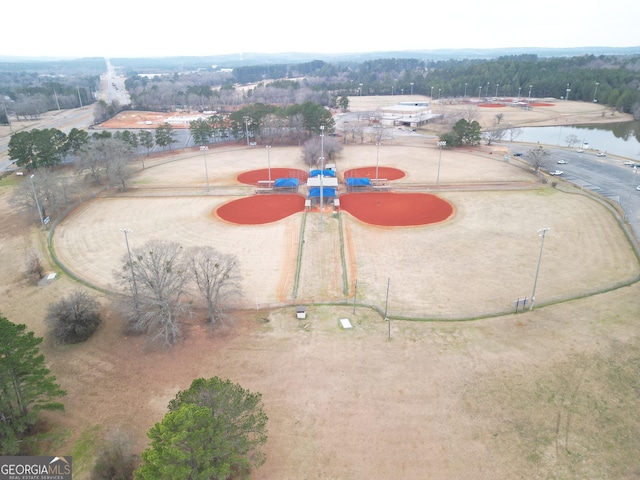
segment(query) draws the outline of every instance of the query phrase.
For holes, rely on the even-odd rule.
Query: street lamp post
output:
[[[498,93],[499,83],[497,83],[496,86],[496,94],[495,96],[497,100],[498,97]]]
[[[478,99],[480,102],[481,97],[481,93],[482,87],[481,85],[479,88],[479,94]]]
[[[204,154],[204,161],[206,178],[207,192],[211,191],[210,190],[209,179],[208,175],[207,156],[208,146],[200,146],[200,152],[201,150]]]
[[[529,85],[529,92],[528,105],[530,109],[531,99],[532,85]]]
[[[530,310],[533,310],[534,306],[536,289],[538,277],[541,261],[544,243],[545,238],[546,234],[551,228],[546,228],[539,229],[538,232],[539,236],[542,238],[539,256],[537,266],[534,282],[532,295],[531,297]]]
[[[572,90],[569,88],[570,84],[568,83],[567,82],[566,94],[565,101],[568,101],[569,93]]]
[[[463,98],[466,98],[467,94],[467,84],[465,81],[465,85],[464,94]]]
[[[637,173],[637,166],[634,165],[633,169],[633,173],[630,190],[628,195],[627,200],[625,203],[624,214],[624,216],[625,222],[628,218],[628,210],[630,210],[630,201],[631,195],[633,191],[633,187],[635,183],[635,176]]]
[[[411,89],[410,90],[411,93],[409,94],[413,95],[413,88],[414,84],[412,81],[410,84]]]
[[[268,175],[269,187],[271,187],[271,181],[270,162],[270,152],[271,146],[269,145],[266,146],[268,157]]]
[[[431,86],[431,101],[433,101],[433,92],[434,88],[435,87]]]
[[[521,91],[521,87],[518,87],[518,96],[517,100],[519,103],[520,99]]]
[[[447,146],[446,145],[446,141],[438,141],[438,146],[440,149],[438,164],[437,175],[437,185],[439,185],[440,170],[442,151],[443,147]]]
[[[595,87],[593,99],[593,103],[597,103],[597,91],[599,83],[600,82],[595,82]]]
[[[35,175],[33,174],[31,175],[30,176],[30,180],[34,197],[38,211],[40,220],[41,220],[41,225],[44,230],[45,224],[41,208],[38,197],[33,180],[33,179]]]
[[[138,291],[135,276],[131,253],[129,244],[128,239],[128,234],[132,232],[132,230],[124,228],[119,230],[125,235],[125,239],[128,255],[132,278],[132,287],[134,296],[134,300],[137,306],[138,296]]]

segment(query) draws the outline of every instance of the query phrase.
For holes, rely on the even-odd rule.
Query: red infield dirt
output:
[[[309,173],[299,169],[283,168],[271,168],[270,171],[271,180],[273,181],[279,178],[296,178],[300,179],[301,183],[306,183]],[[259,169],[241,173],[236,179],[240,182],[246,184],[257,186],[259,181],[267,181],[269,178],[269,169]]]
[[[534,102],[530,104],[533,107],[552,107],[556,105],[552,103]]]
[[[370,224],[382,226],[415,226],[442,222],[453,216],[454,208],[450,203],[434,195],[417,193],[413,194],[405,194],[385,192],[364,192],[362,193],[351,193],[340,196],[340,202],[341,208],[360,220]]]
[[[500,103],[482,103],[478,104],[479,107],[490,108],[500,108],[505,107],[505,105]]]
[[[376,166],[370,167],[362,167],[354,169],[346,170],[343,175],[343,178],[376,178]],[[390,167],[378,167],[378,178],[390,180],[396,180],[405,177],[405,173],[401,170]]]
[[[265,194],[263,195],[255,195],[232,201],[218,207],[215,212],[221,219],[237,224],[252,225],[269,223],[277,221],[295,213],[303,211],[305,200],[304,196],[296,194]]]

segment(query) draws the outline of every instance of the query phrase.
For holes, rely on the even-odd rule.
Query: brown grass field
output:
[[[206,157],[211,190],[207,194],[202,154],[188,150],[148,160],[126,193],[112,191],[82,205],[57,226],[51,245],[60,262],[78,278],[103,289],[117,289],[112,272],[121,266],[126,250],[121,227],[133,230],[129,238],[134,249],[151,239],[177,240],[185,246],[206,244],[239,257],[243,291],[229,320],[214,330],[205,327],[198,311],[185,321],[184,340],[167,351],[148,346],[143,338],[123,336],[121,320],[109,309],[108,295],[94,292],[104,306],[105,325],[87,343],[60,347],[45,339],[42,349],[53,372],[67,392],[65,412],[44,417],[56,436],[45,448],[47,454],[73,454],[76,478],[87,478],[98,439],[114,428],[128,434],[137,453],[146,446],[145,432],[165,414],[168,401],[196,377],[222,376],[262,394],[269,421],[267,462],[252,475],[257,479],[466,479],[637,478],[640,467],[639,341],[639,263],[613,212],[602,203],[561,182],[553,189],[520,165],[484,148],[443,152],[439,186],[435,182],[439,151],[431,139],[406,137],[380,147],[380,165],[402,169],[407,176],[392,183],[395,191],[426,191],[437,194],[455,206],[453,218],[440,224],[412,227],[382,227],[364,224],[347,213],[298,213],[274,223],[253,226],[225,223],[214,214],[217,207],[254,191],[235,179],[240,172],[266,167],[265,149],[236,146],[211,149]],[[14,322],[25,323],[39,336],[48,334],[43,321],[48,305],[76,288],[86,288],[50,262],[61,278],[45,286],[34,285],[23,273],[26,252],[33,247],[46,253],[46,241],[32,215],[11,210],[8,201],[12,188],[8,179],[0,183],[1,314]],[[350,145],[335,160],[339,171],[376,164],[376,148],[371,145]],[[540,267],[535,310],[512,314],[514,300],[531,296],[541,242],[536,230],[549,226]],[[298,147],[272,147],[270,166],[304,168]],[[294,303],[308,304],[308,319],[300,321],[295,318]],[[296,263],[303,229],[299,284],[295,284]],[[339,318],[350,318],[354,330],[338,329]],[[390,323],[380,314],[387,308]]]

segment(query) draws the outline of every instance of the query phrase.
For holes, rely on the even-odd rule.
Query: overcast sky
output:
[[[638,23],[640,16],[640,0],[611,0],[601,3],[550,0],[524,1],[491,0],[482,2],[461,0],[455,2],[326,0],[317,2],[295,0],[206,0],[177,1],[113,0],[90,2],[75,0],[9,0],[2,10],[0,55],[31,56],[71,56],[138,57],[185,55],[198,56],[247,52],[266,53],[300,52],[311,53],[326,53],[455,48],[627,46],[640,46]]]

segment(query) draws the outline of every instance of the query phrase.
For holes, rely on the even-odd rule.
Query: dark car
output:
[[[524,154],[520,152],[516,152],[515,154],[514,152],[514,156],[518,156],[518,157],[523,155]]]

